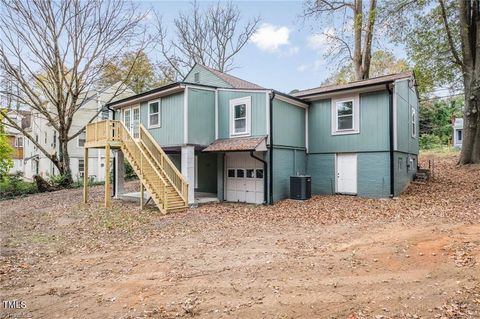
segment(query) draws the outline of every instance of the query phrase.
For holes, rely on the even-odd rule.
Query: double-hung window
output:
[[[78,147],[84,147],[86,139],[86,134],[84,130],[78,137]]]
[[[244,98],[230,100],[230,119],[231,117],[230,126],[230,135],[234,136],[237,135],[250,135],[250,125],[251,120],[250,116],[251,102],[251,97],[246,97]]]
[[[15,147],[19,148],[23,147],[23,137],[16,137],[15,140]]]
[[[148,107],[149,113],[148,120],[149,128],[158,127],[160,126],[160,101],[156,100],[158,101],[152,101],[148,103]]]
[[[359,101],[358,96],[352,96],[354,97],[349,97],[338,99],[332,101],[332,135],[336,135],[351,134],[359,133]]]

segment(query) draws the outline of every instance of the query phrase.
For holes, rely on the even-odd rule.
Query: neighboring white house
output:
[[[453,140],[453,146],[456,147],[460,148],[462,147],[463,137],[463,118],[455,118],[452,120],[453,132],[453,137],[452,142]]]
[[[113,86],[104,90],[90,93],[86,99],[84,104],[75,114],[73,118],[70,134],[75,134],[86,125],[99,110],[102,110],[94,121],[108,119],[111,115],[109,111],[104,106],[111,98],[115,94],[117,86]],[[24,157],[24,177],[31,180],[35,174],[45,177],[53,175],[58,175],[58,170],[52,162],[37,148],[33,142],[25,138]],[[59,152],[58,133],[39,112],[32,111],[31,124],[28,132],[51,154]],[[68,150],[70,158],[70,164],[73,180],[82,180],[85,166],[83,147],[85,140],[85,134],[84,132],[77,137],[71,140],[68,145]],[[89,176],[96,181],[103,181],[105,177],[104,165],[105,157],[104,150],[99,149],[89,152]],[[133,91],[128,90],[119,95],[117,98],[123,98],[133,94]]]
[[[10,126],[4,125],[4,130],[10,145],[13,149],[12,157],[13,165],[9,172],[11,174],[13,174],[24,171],[24,137],[22,133],[16,129]],[[30,121],[31,115],[29,111],[19,110],[10,110],[7,114],[17,125],[23,128],[26,128],[30,126]],[[3,120],[5,124],[8,121]]]

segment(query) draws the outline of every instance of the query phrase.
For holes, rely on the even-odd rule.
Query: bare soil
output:
[[[0,304],[0,318],[172,318],[176,317],[229,318],[480,318],[480,166],[457,167],[453,156],[435,158],[435,180],[425,184],[414,184],[398,199],[366,199],[342,196],[317,196],[306,202],[285,200],[273,206],[257,206],[242,204],[213,204],[166,216],[151,207],[141,211],[136,203],[114,201],[111,209],[102,208],[103,187],[91,187],[91,202],[87,205],[81,204],[81,190],[65,190],[0,202],[1,222],[0,280],[2,301],[24,301],[25,308],[7,309]],[[138,182],[127,185],[132,189],[138,188]]]

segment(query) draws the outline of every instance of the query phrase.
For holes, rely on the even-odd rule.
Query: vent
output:
[[[200,76],[199,72],[196,72],[194,75],[194,81],[195,83],[199,83],[200,81]]]

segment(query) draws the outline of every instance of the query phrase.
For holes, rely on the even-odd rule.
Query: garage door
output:
[[[243,202],[260,204],[264,202],[264,178],[263,163],[251,157],[249,153],[231,153],[226,155],[226,200],[233,202]],[[256,156],[261,157],[261,155]]]

